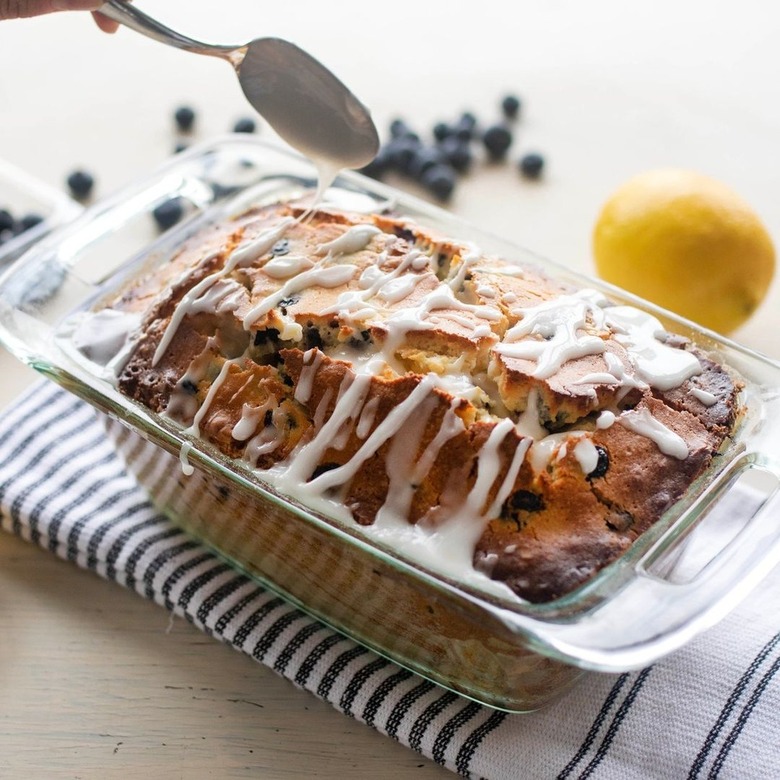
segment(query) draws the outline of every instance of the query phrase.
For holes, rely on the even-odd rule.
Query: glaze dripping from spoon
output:
[[[266,120],[282,139],[314,162],[320,176],[316,198],[320,199],[341,168],[361,168],[375,158],[379,145],[378,133],[368,110],[340,80],[317,60],[295,44],[275,37],[258,38],[239,46],[205,44],[185,36],[165,26],[136,7],[120,0],[108,0],[100,9],[100,13],[159,42],[192,52],[221,58],[229,61],[236,71],[240,85],[248,101]]]

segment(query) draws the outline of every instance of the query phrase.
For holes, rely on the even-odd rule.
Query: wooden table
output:
[[[728,182],[759,210],[776,240],[780,240],[780,167],[777,162],[780,115],[776,76],[780,71],[779,10],[759,0],[740,3],[662,1],[642,8],[614,0],[574,3],[490,4],[464,11],[456,3],[396,1],[383,10],[352,0],[333,5],[301,0],[294,5],[242,1],[166,0],[166,4],[138,3],[194,35],[225,42],[269,33],[292,39],[328,63],[372,109],[381,129],[398,114],[426,132],[433,122],[471,108],[486,121],[497,118],[499,97],[514,90],[526,101],[512,156],[536,148],[549,156],[546,180],[535,185],[522,182],[513,167],[479,165],[461,185],[450,207],[474,222],[579,270],[590,271],[590,231],[599,206],[614,187],[634,172],[666,164],[695,168]],[[352,720],[140,597],[5,534],[0,540],[0,778],[254,777],[399,778],[445,776],[442,768]],[[88,18],[74,15],[0,24],[0,156],[58,187],[73,167],[86,166],[98,177],[97,194],[103,196],[164,160],[176,143],[170,114],[180,102],[198,108],[197,139],[225,131],[246,111],[230,71],[214,61],[170,50],[125,31],[112,38],[95,32]],[[780,359],[780,285],[776,282],[766,303],[736,339]],[[6,405],[33,377],[5,353],[0,354],[0,405]]]

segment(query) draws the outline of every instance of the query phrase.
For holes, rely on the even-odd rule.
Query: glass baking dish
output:
[[[26,215],[34,215],[42,220],[33,226],[0,242],[0,269],[5,268],[22,254],[31,246],[54,229],[68,222],[82,211],[82,207],[62,192],[44,183],[8,162],[0,159],[0,210],[7,210],[18,219]]]
[[[548,273],[650,312],[742,377],[741,419],[734,437],[712,466],[668,512],[623,555],[575,591],[550,603],[531,604],[449,578],[380,543],[357,527],[319,514],[279,494],[260,476],[119,393],[97,367],[80,357],[60,335],[60,324],[70,313],[93,306],[141,270],[165,262],[187,238],[206,225],[242,211],[250,205],[300,197],[314,189],[317,175],[308,161],[275,146],[244,136],[227,136],[178,155],[155,173],[89,210],[36,245],[0,279],[0,338],[11,352],[106,414],[106,429],[129,468],[163,511],[233,564],[340,631],[432,681],[487,705],[515,712],[534,710],[567,689],[586,670],[615,672],[645,666],[677,648],[721,618],[754,588],[780,559],[780,500],[780,365],[596,280],[583,277],[464,223],[448,213],[351,172],[341,175],[326,199],[351,210],[379,210],[391,203],[394,211],[440,233],[476,243],[483,251],[542,268]],[[181,199],[183,220],[159,235],[151,212],[170,198]],[[757,511],[733,512],[742,491],[749,491]]]

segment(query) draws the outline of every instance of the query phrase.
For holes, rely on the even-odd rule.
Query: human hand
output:
[[[0,20],[31,17],[60,11],[73,10],[91,11],[99,28],[106,32],[115,32],[118,27],[117,23],[95,12],[103,4],[102,0],[0,0]]]

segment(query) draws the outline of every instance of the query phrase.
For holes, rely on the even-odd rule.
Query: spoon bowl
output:
[[[338,78],[317,60],[295,44],[275,37],[258,38],[244,45],[232,46],[206,44],[183,35],[165,26],[136,7],[121,0],[109,0],[98,10],[101,14],[155,40],[187,51],[221,58],[229,61],[236,71],[241,88],[250,104],[286,142],[315,161],[334,169],[364,167],[375,157],[379,146],[378,133],[368,110]]]

